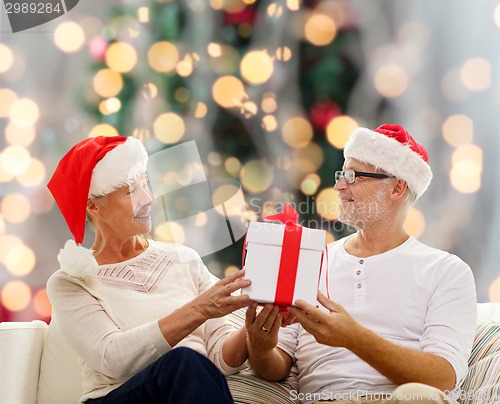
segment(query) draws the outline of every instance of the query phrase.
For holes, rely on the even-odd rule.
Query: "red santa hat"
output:
[[[376,129],[358,128],[353,132],[344,148],[344,158],[353,158],[381,169],[397,178],[404,180],[412,191],[419,197],[423,194],[430,184],[432,177],[432,172],[428,163],[428,154],[425,148],[416,142],[412,137],[400,124],[383,124]]]
[[[132,137],[117,136],[109,137],[100,136],[86,139],[75,145],[61,160],[47,186],[52,194],[75,240],[68,240],[58,256],[62,270],[75,277],[84,278],[94,275],[97,267],[97,263],[91,251],[80,246],[84,239],[87,203],[89,196],[99,196],[107,194],[122,186],[129,185],[137,176],[146,171],[148,157],[145,149],[140,141]]]

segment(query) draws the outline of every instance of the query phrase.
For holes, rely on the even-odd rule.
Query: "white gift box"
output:
[[[326,244],[326,232],[322,230],[315,230],[302,227],[302,234],[300,242],[300,250],[297,264],[293,298],[288,302],[276,302],[277,289],[284,285],[278,285],[278,281],[285,231],[285,224],[279,224],[256,222],[251,222],[246,237],[246,253],[244,265],[246,271],[245,278],[253,281],[250,286],[242,289],[242,293],[248,294],[252,300],[261,303],[274,303],[283,306],[292,305],[296,300],[300,299],[316,306],[318,285],[322,262],[322,257]],[[288,254],[293,252],[284,251],[283,254]],[[293,296],[290,289],[288,295]]]

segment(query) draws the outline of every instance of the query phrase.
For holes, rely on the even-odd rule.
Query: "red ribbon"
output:
[[[276,220],[285,224],[285,228],[281,254],[275,298],[274,303],[280,306],[285,307],[292,305],[293,301],[300,250],[302,231],[302,227],[296,222],[299,216],[292,206],[285,204],[283,212],[275,215],[264,217],[264,220]]]

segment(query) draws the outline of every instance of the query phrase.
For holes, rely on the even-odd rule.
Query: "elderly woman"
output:
[[[48,186],[76,241],[68,240],[58,257],[61,268],[51,276],[47,284],[47,291],[53,307],[53,319],[63,336],[76,352],[82,366],[83,388],[82,403],[233,403],[223,374],[236,373],[247,357],[245,328],[235,330],[224,316],[249,304],[248,295],[232,296],[233,292],[251,283],[242,279],[243,271],[221,280],[211,275],[195,251],[182,246],[148,240],[141,236],[151,230],[150,207],[152,200],[146,177],[147,154],[142,144],[135,138],[118,136],[90,138],[78,143],[62,158]],[[91,221],[95,230],[95,239],[91,249],[82,248],[86,218]]]

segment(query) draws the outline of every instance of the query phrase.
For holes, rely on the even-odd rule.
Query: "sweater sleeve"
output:
[[[285,327],[281,327],[279,331],[277,347],[290,356],[295,363],[295,354],[297,350],[298,341],[298,337],[300,324],[296,323]]]
[[[88,289],[84,283],[65,275],[57,273],[49,279],[47,286],[47,292],[53,308],[53,316],[63,337],[84,361],[95,370],[106,376],[117,379],[128,379],[171,349],[161,332],[157,321],[151,322],[126,331],[120,329],[107,314],[98,300]]]
[[[219,369],[224,375],[228,375],[233,374],[247,366],[244,364],[238,367],[231,367],[224,361],[222,353],[222,348],[226,340],[236,329],[225,315],[225,317],[210,319],[206,321],[204,330],[206,347],[207,349],[207,356]],[[202,293],[216,283],[219,279],[209,272],[209,270],[202,264],[200,278],[200,293]]]

